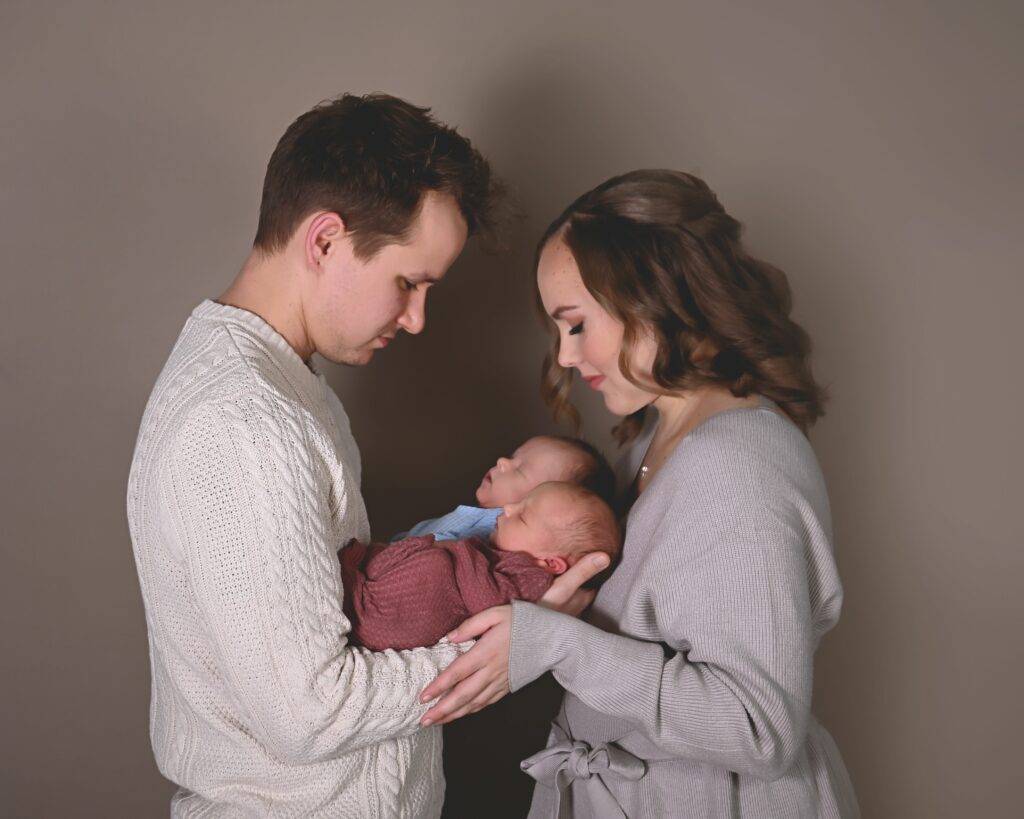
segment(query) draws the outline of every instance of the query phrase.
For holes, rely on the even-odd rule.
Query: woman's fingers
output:
[[[458,712],[460,716],[468,711],[462,710],[487,688],[490,681],[485,669],[480,669],[472,674],[456,686],[425,714],[420,721],[424,726],[436,723],[445,723],[448,717]]]
[[[442,698],[420,719],[423,725],[449,721],[508,693],[508,667],[511,607],[505,604],[481,613],[483,622],[492,624],[470,651],[458,658],[425,689],[421,697],[424,702],[438,695]]]
[[[420,702],[426,702],[443,694],[480,668],[487,662],[488,655],[483,647],[478,644],[455,660],[430,683],[421,693]],[[452,642],[459,643],[479,637],[506,619],[510,619],[510,607],[505,605],[493,607],[469,618],[446,636]]]
[[[578,616],[593,602],[596,592],[591,589],[578,589],[568,601],[561,607],[561,611],[572,616]]]
[[[456,686],[463,680],[477,671],[483,663],[477,656],[476,646],[473,649],[457,658],[430,683],[422,692],[420,696],[420,702],[425,703],[443,694]]]
[[[501,699],[506,692],[499,683],[493,683],[472,700],[436,722],[436,724],[447,724],[469,714],[476,713]]]
[[[474,639],[480,636],[501,620],[500,605],[478,613],[466,620],[446,636],[452,642],[459,643]]]
[[[554,609],[563,610],[584,583],[607,567],[610,561],[608,555],[599,552],[591,555],[586,560],[580,560],[563,574],[555,579],[552,585],[540,600],[541,604]]]

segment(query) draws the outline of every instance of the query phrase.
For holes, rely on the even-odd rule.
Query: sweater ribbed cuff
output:
[[[564,655],[564,641],[571,638],[572,628],[579,625],[579,621],[575,618],[533,603],[513,599],[509,665],[509,689],[514,692],[528,684],[556,665]]]

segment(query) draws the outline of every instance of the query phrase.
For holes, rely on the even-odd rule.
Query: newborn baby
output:
[[[547,590],[555,578],[591,551],[605,551],[614,561],[621,547],[619,527],[611,509],[596,493],[575,484],[563,482],[545,482],[528,492],[521,502],[505,504],[499,515],[489,543],[478,537],[455,540],[438,540],[432,535],[414,536],[388,544],[365,545],[353,539],[339,554],[344,592],[344,610],[352,626],[351,639],[372,650],[401,649],[433,645],[471,615],[514,599],[537,601]]]
[[[579,439],[556,436],[537,436],[527,440],[508,458],[501,457],[485,475],[475,493],[479,506],[461,505],[442,517],[421,522],[408,531],[394,536],[393,541],[413,536],[432,534],[439,540],[454,540],[472,537],[489,538],[504,505],[521,502],[529,492],[544,482],[555,481],[574,483],[589,489],[611,504],[614,488],[614,475],[606,459],[591,445]]]

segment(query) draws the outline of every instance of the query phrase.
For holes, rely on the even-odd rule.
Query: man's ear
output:
[[[566,559],[560,556],[553,556],[539,559],[543,565],[552,575],[561,575],[569,568]]]
[[[345,237],[346,231],[344,222],[338,214],[333,212],[322,212],[315,215],[309,225],[306,232],[305,252],[307,264],[319,269],[332,252],[337,252],[338,243]]]

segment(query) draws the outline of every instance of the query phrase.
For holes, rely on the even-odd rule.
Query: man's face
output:
[[[542,437],[536,437],[528,440],[508,458],[498,458],[496,465],[489,470],[476,491],[476,499],[483,508],[495,508],[522,501],[530,491],[544,482],[570,480],[573,471],[582,457],[564,442]]]
[[[407,242],[385,245],[368,262],[355,257],[351,237],[342,236],[326,251],[319,274],[306,298],[307,329],[316,351],[329,361],[350,365],[368,364],[375,351],[384,347],[401,330],[414,334],[421,332],[425,325],[426,292],[432,284],[441,279],[461,252],[467,239],[467,226],[454,199],[449,195],[431,191],[425,194],[421,208],[411,226]]]

